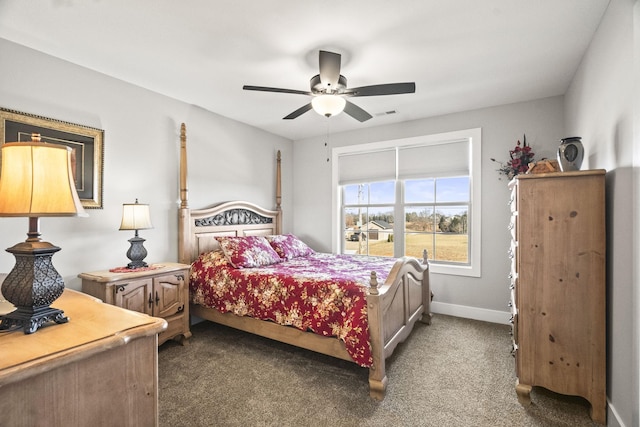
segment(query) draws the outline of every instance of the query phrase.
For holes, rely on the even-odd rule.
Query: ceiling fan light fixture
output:
[[[312,102],[312,106],[314,110],[319,114],[324,116],[329,117],[336,115],[340,113],[345,109],[346,101],[343,97],[335,95],[318,95],[313,98]]]
[[[310,79],[310,91],[306,91],[269,87],[244,85],[243,89],[248,90],[306,95],[313,96],[312,100],[283,118],[283,120],[290,120],[296,118],[312,109],[321,115],[329,117],[343,112],[362,123],[372,118],[371,114],[353,103],[346,101],[345,97],[364,97],[415,93],[415,82],[397,83],[371,85],[352,88],[347,88],[347,79],[340,73],[341,63],[341,54],[320,50],[319,55],[319,73]]]

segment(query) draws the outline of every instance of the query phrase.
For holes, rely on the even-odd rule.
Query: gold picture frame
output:
[[[0,108],[0,146],[7,142],[24,142],[31,141],[31,135],[35,133],[40,134],[42,142],[62,145],[72,148],[73,158],[73,169],[78,195],[84,208],[95,209],[101,209],[103,205],[103,147],[104,131],[94,128],[7,109]]]

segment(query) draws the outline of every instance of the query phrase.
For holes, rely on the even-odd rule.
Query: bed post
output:
[[[188,202],[187,173],[187,163],[186,140],[186,124],[182,122],[180,130],[180,188],[181,208],[188,208]]]
[[[423,274],[422,283],[422,302],[424,306],[424,311],[420,319],[421,322],[427,324],[431,325],[432,316],[431,309],[430,305],[433,298],[433,293],[430,289],[430,274],[428,258],[428,252],[425,248],[423,251],[423,258],[422,263],[426,268]]]
[[[282,234],[282,221],[281,198],[281,152],[279,149],[277,152],[276,179],[276,211],[278,212],[277,217],[276,230],[276,234]]]
[[[186,139],[186,128],[185,123],[182,123],[180,129],[180,171],[179,175],[180,179],[180,197],[181,201],[178,214],[179,239],[178,240],[178,260],[180,263],[191,264],[189,241],[189,212],[188,203],[187,174],[187,162]]]
[[[373,363],[369,370],[369,378],[370,396],[379,401],[384,399],[388,380],[386,374],[384,347],[383,317],[380,304],[380,297],[376,271],[371,272],[370,286],[367,297],[367,303],[370,343]]]

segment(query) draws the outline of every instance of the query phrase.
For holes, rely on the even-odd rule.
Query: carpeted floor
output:
[[[534,388],[531,405],[527,410],[519,404],[515,392],[514,360],[510,354],[510,327],[435,314],[431,325],[419,324],[407,341],[398,347],[387,363],[388,388],[385,400],[379,403],[368,397],[368,371],[354,364],[304,350],[207,322],[193,325],[191,343],[183,347],[171,340],[159,348],[159,406],[161,427],[202,426],[508,426],[594,426],[589,417],[589,403],[581,398],[559,395],[540,388]]]

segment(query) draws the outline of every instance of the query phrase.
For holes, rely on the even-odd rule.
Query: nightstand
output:
[[[102,300],[103,302],[156,317],[164,318],[168,324],[167,329],[158,335],[158,346],[170,339],[175,339],[184,345],[191,336],[189,325],[189,288],[188,284],[190,264],[162,263],[149,266],[154,268],[137,271],[124,272],[98,271],[78,274],[82,281],[82,291]]]

